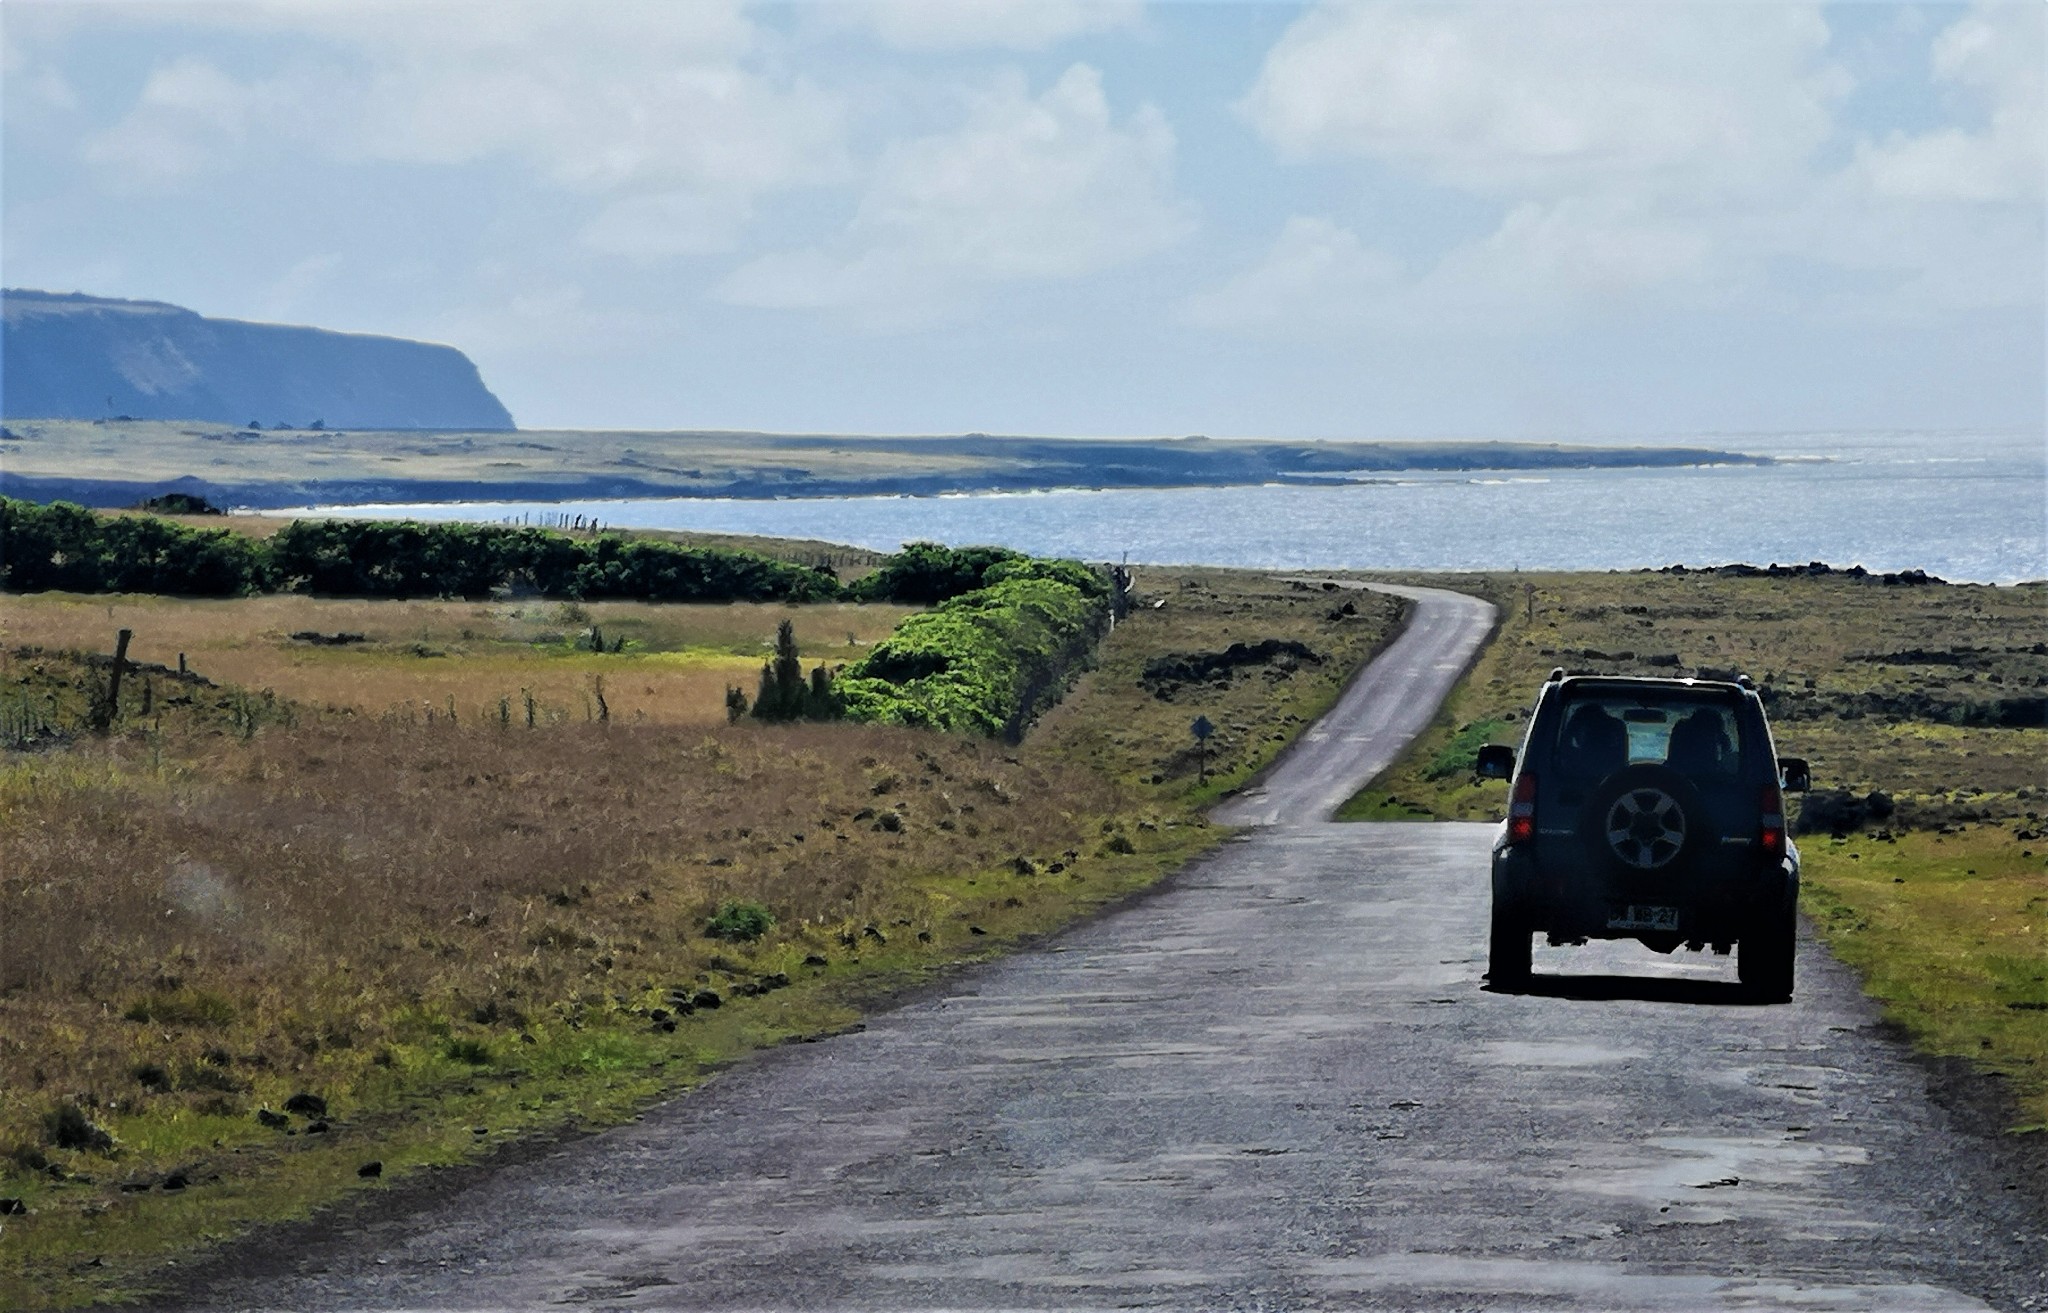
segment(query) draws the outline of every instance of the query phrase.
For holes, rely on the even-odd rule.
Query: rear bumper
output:
[[[1533,930],[1560,939],[1637,939],[1648,933],[1637,925],[1615,925],[1632,908],[1672,907],[1677,914],[1676,937],[1682,941],[1729,943],[1741,939],[1763,917],[1780,914],[1796,906],[1799,879],[1796,854],[1768,866],[1662,888],[1625,888],[1589,872],[1543,868],[1529,849],[1504,846],[1496,849],[1491,863],[1494,904]]]

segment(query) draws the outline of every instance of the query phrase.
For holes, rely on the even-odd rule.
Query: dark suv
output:
[[[1478,774],[1512,781],[1509,813],[1493,845],[1490,980],[1495,989],[1517,989],[1529,980],[1532,933],[1546,933],[1553,945],[1629,937],[1662,954],[1676,949],[1737,951],[1739,980],[1757,997],[1779,1001],[1792,995],[1799,856],[1788,836],[1783,794],[1808,787],[1805,761],[1777,757],[1760,699],[1749,682],[1569,675],[1558,669],[1543,684],[1519,754],[1496,744],[1480,751]]]

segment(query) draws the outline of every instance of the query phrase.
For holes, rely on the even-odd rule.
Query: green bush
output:
[[[490,1065],[494,1060],[493,1052],[487,1041],[473,1038],[452,1038],[444,1045],[444,1053],[451,1060],[471,1066],[480,1067]]]
[[[932,605],[981,588],[993,581],[987,577],[994,567],[1028,561],[1021,553],[1004,547],[978,546],[955,549],[927,541],[908,544],[855,586],[852,593],[861,600],[890,601],[914,605]]]
[[[1072,562],[1044,562],[1048,569],[1019,569],[1000,582],[961,595],[908,619],[835,683],[849,718],[1016,737],[1043,706],[1055,699],[1101,633],[1107,618],[1099,579],[1089,590],[1061,578],[1062,567],[1086,571]]]
[[[751,942],[759,939],[776,925],[776,919],[766,907],[758,903],[735,900],[728,900],[720,905],[714,915],[707,920],[705,933],[708,937],[731,942]]]
[[[84,1110],[74,1103],[65,1103],[52,1108],[43,1118],[44,1142],[63,1149],[108,1153],[114,1148],[115,1141],[111,1134],[90,1119]]]
[[[62,502],[46,505],[0,496],[0,588],[18,592],[61,590],[85,592],[131,591],[200,596],[232,596],[265,590],[273,583],[267,548],[254,540],[224,529],[197,529],[146,516],[101,517],[82,507]]]
[[[483,599],[503,588],[561,598],[681,601],[815,601],[839,598],[843,590],[829,571],[742,551],[608,538],[585,542],[542,529],[403,521],[297,520],[265,543],[224,529],[196,529],[148,516],[102,517],[71,503],[40,504],[0,497],[0,587],[12,591],[142,592],[223,597],[284,588],[333,596]]]
[[[673,601],[812,601],[838,598],[842,589],[828,572],[748,552],[607,537],[584,543],[543,529],[407,522],[329,520],[294,522],[271,539],[275,571],[288,585],[320,594],[385,597],[486,597],[499,588],[521,589],[549,597]]]
[[[1027,558],[999,561],[985,571],[983,587],[1018,579],[1040,579],[1059,583],[1072,588],[1090,598],[1100,599],[1109,596],[1108,580],[1096,570],[1076,560],[1053,558]]]

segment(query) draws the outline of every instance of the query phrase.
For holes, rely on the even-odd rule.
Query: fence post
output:
[[[103,732],[111,728],[113,721],[118,718],[120,685],[126,662],[126,656],[132,636],[132,630],[124,628],[117,631],[117,640],[111,668],[106,701],[96,710],[93,718],[95,729]]]

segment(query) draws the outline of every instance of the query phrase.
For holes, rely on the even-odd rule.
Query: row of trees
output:
[[[688,601],[768,600],[798,602],[837,599],[845,592],[831,572],[743,551],[609,537],[581,541],[542,529],[394,521],[314,520],[293,522],[265,541],[224,529],[194,528],[151,516],[102,516],[68,503],[41,504],[0,497],[0,587],[10,591],[145,592],[198,596],[229,596],[285,590],[331,595],[388,598],[451,597],[482,599],[503,591],[559,598]]]
[[[744,551],[609,536],[580,540],[545,529],[399,521],[297,520],[271,539],[272,560],[280,576],[303,590],[332,595],[483,598],[501,590],[551,597],[675,601],[777,600],[800,602],[837,599],[844,590],[829,572]]]
[[[930,606],[1008,581],[1033,578],[1057,582],[1097,601],[1107,589],[1101,576],[1076,562],[1035,559],[1007,549],[912,543],[851,587],[842,586],[828,567],[803,565],[741,550],[690,546],[610,535],[580,539],[542,528],[378,520],[300,520],[262,541],[222,528],[195,528],[147,515],[103,516],[70,503],[41,504],[0,496],[0,587],[10,591],[142,592],[197,596],[231,596],[273,591],[379,598],[486,598],[501,592],[583,600],[780,601],[871,600]]]
[[[223,529],[195,529],[149,516],[100,517],[80,506],[59,502],[47,506],[0,496],[0,586],[11,591],[142,592],[202,596],[231,596],[268,590],[274,578],[268,549],[255,539]]]

